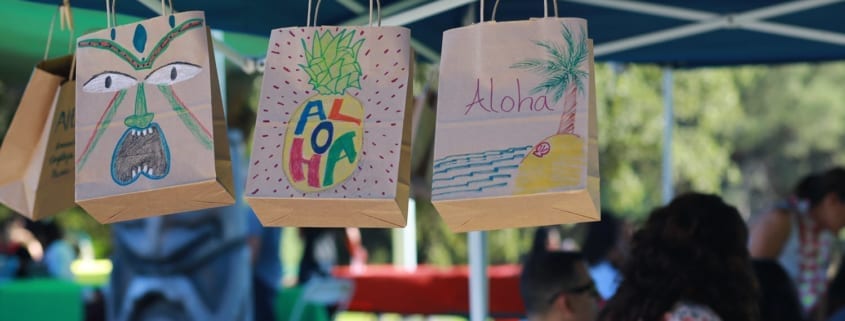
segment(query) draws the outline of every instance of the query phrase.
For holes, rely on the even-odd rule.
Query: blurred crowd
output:
[[[845,264],[841,264],[838,235],[845,226],[845,169],[835,168],[810,175],[798,182],[790,196],[747,224],[736,208],[714,194],[687,193],[652,211],[643,223],[630,222],[605,210],[601,221],[577,226],[581,235],[575,238],[562,225],[537,228],[531,249],[524,258],[520,281],[520,292],[528,321],[669,321],[730,320],[845,321]],[[113,268],[107,289],[96,292],[86,309],[88,320],[279,320],[275,305],[283,278],[280,256],[281,228],[266,228],[240,199],[230,207],[113,224]],[[50,278],[72,281],[71,263],[82,253],[91,251],[80,246],[85,237],[67,237],[55,220],[32,222],[19,215],[0,220],[0,282],[24,278]],[[299,265],[299,286],[332,278],[332,270],[337,263],[349,263],[354,271],[366,264],[367,256],[358,229],[298,229],[304,248]],[[233,155],[239,155],[243,137],[232,134]],[[348,259],[339,259],[339,252],[348,252]],[[327,307],[329,317],[335,313],[335,307]]]
[[[690,193],[678,196],[667,205],[654,209],[639,228],[605,211],[600,222],[586,224],[586,234],[580,245],[561,238],[560,227],[552,226],[537,229],[531,253],[526,257],[521,277],[521,294],[526,306],[527,319],[531,321],[571,320],[588,321],[696,321],[735,320],[834,321],[845,320],[845,264],[840,264],[838,234],[845,226],[845,169],[836,168],[807,176],[798,183],[790,196],[747,225],[736,208],[715,195]]]

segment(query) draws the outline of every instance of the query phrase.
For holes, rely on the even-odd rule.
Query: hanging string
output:
[[[116,28],[118,24],[117,20],[116,11],[116,1],[118,0],[112,0],[112,4],[111,9],[113,28]]]
[[[60,10],[57,10],[52,17],[49,29],[47,41],[45,51],[43,56],[43,60],[46,60],[48,57],[50,49],[54,31],[54,28],[56,17],[59,14]]]
[[[110,0],[105,0],[106,4],[106,8],[107,24],[107,29],[111,28],[111,13],[110,4]]]
[[[313,20],[314,24],[313,26],[317,27],[317,21],[320,7],[321,3],[322,0],[317,0],[316,6],[314,10],[314,18]]]
[[[500,0],[496,0],[496,1],[493,8],[491,21],[496,21],[496,17],[499,4]],[[557,0],[552,0],[553,4],[554,4],[553,8],[555,17],[559,17],[558,12],[558,5]],[[544,18],[548,18],[548,9],[549,11],[548,4],[548,0],[544,0]],[[483,10],[483,0],[482,1],[482,12]],[[483,15],[482,13],[482,18],[481,22],[483,22]]]
[[[381,9],[381,4],[380,0],[376,0],[377,10],[378,22],[378,26],[381,27],[382,18]]]
[[[485,14],[484,5],[485,0],[480,0],[480,12],[479,14],[480,18],[480,22],[484,22],[484,12]],[[498,3],[498,0],[497,1]],[[494,9],[495,11],[495,8]]]
[[[165,4],[165,0],[161,0],[161,14],[162,16],[171,15],[175,12],[174,11],[172,0],[167,0],[167,4]],[[167,9],[168,9],[169,7],[169,15]]]
[[[310,26],[311,15],[312,1],[313,0],[308,0],[308,5],[307,18],[306,27]]]
[[[68,49],[68,53],[72,53],[74,48],[75,30],[73,18],[70,5],[68,0],[64,0],[62,5],[59,7],[60,15],[60,27],[62,31],[68,28],[69,34]]]
[[[377,17],[377,24],[380,28],[382,19],[381,12],[381,5],[380,0],[376,0],[375,3],[376,3]],[[375,1],[371,0],[369,2],[369,26],[373,26],[373,16],[374,10],[373,4],[374,6],[374,2]]]
[[[548,18],[548,9],[549,11],[548,4],[548,0],[543,0],[544,4],[544,18]]]

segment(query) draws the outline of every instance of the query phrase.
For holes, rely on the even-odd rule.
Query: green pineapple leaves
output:
[[[358,60],[358,54],[365,40],[361,39],[354,41],[355,30],[343,29],[335,35],[331,31],[327,30],[321,34],[315,30],[310,50],[305,40],[301,39],[305,54],[307,65],[299,65],[310,78],[309,84],[313,85],[315,90],[323,95],[343,95],[347,89],[352,88],[361,89],[360,79],[362,75],[362,70]]]
[[[576,87],[578,92],[582,93],[585,89],[585,80],[589,77],[589,73],[579,69],[580,65],[585,62],[589,55],[587,44],[586,34],[582,27],[579,38],[576,42],[572,33],[564,24],[562,34],[567,46],[564,50],[561,45],[554,42],[536,41],[536,45],[544,48],[548,55],[548,59],[527,59],[511,65],[511,68],[526,69],[543,75],[548,78],[532,90],[531,94],[543,93],[548,94],[553,93],[553,99],[556,104],[564,95],[568,87],[573,83]]]

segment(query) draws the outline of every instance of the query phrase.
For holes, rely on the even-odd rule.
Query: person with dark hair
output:
[[[799,321],[803,320],[803,312],[798,297],[797,292],[794,286],[786,272],[778,262],[774,260],[753,260],[752,265],[760,290],[761,295],[759,300],[760,320],[771,321]]]
[[[523,267],[520,279],[520,293],[526,309],[528,321],[589,321],[595,320],[598,310],[599,295],[587,271],[586,261],[579,253],[554,251],[538,251],[530,253]]]
[[[601,221],[588,223],[586,235],[582,247],[582,252],[589,265],[589,271],[603,299],[606,300],[612,297],[616,290],[620,281],[618,272],[627,256],[629,239],[628,234],[628,229],[625,222],[617,218],[609,211],[603,209]]]
[[[622,281],[615,295],[607,304],[600,319],[604,321],[656,321],[696,320],[759,321],[757,302],[757,287],[752,273],[750,258],[746,246],[748,231],[738,211],[714,195],[691,193],[676,197],[669,205],[653,210],[643,228],[633,235],[630,258],[622,270]]]
[[[806,313],[815,306],[827,287],[827,276],[826,271],[830,264],[836,235],[845,225],[845,169],[837,167],[822,173],[809,175],[800,181],[788,199],[776,205],[774,209],[762,215],[752,228],[749,248],[752,256],[756,258],[778,260],[794,282],[798,291],[800,301]]]

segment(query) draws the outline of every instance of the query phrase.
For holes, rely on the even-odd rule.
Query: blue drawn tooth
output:
[[[175,27],[175,16],[171,14],[169,17],[169,24],[171,27],[171,28]]]
[[[115,28],[112,28],[110,32],[110,34],[111,40],[115,40],[116,38],[116,32]]]

